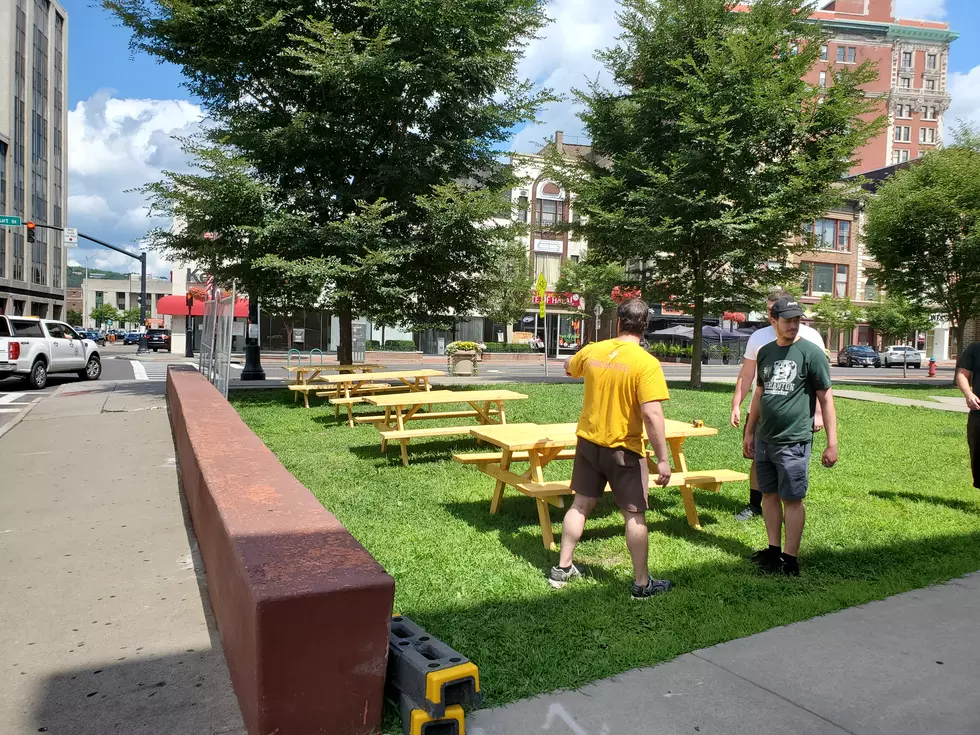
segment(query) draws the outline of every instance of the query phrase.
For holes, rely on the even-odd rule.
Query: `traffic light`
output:
[[[27,234],[27,243],[34,243],[36,235],[35,223],[31,221],[26,222]]]

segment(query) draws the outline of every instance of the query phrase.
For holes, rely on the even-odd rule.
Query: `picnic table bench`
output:
[[[411,439],[434,436],[469,435],[474,426],[435,427],[415,429],[406,429],[405,424],[410,421],[422,419],[475,417],[479,424],[506,424],[505,402],[526,399],[526,395],[507,390],[452,391],[451,390],[364,396],[365,402],[385,409],[385,415],[373,418],[372,423],[379,429],[381,437],[381,451],[385,452],[389,442],[400,442],[402,464],[408,466],[408,445]],[[472,410],[431,413],[419,413],[424,406],[455,404],[467,403]]]
[[[503,497],[504,489],[509,486],[535,500],[545,548],[552,548],[554,540],[551,524],[549,506],[564,507],[563,497],[573,494],[569,481],[545,481],[542,470],[553,460],[574,459],[577,425],[573,423],[543,425],[527,423],[492,426],[473,427],[470,433],[477,439],[498,447],[501,451],[454,455],[454,460],[463,464],[472,464],[495,480],[490,509],[491,514],[498,513]],[[694,488],[717,492],[724,483],[748,480],[747,474],[724,469],[697,471],[689,470],[683,450],[684,441],[690,437],[717,435],[717,429],[665,419],[666,440],[671,452],[673,472],[668,487],[678,487],[684,503],[688,524],[697,530],[701,528],[693,494]],[[651,489],[656,487],[656,468],[652,457],[648,457]],[[530,468],[522,474],[512,471],[511,464],[515,462],[529,462]]]
[[[316,390],[315,382],[320,379],[322,371],[335,371],[341,374],[368,373],[385,368],[383,365],[366,363],[360,364],[340,364],[320,363],[315,365],[311,363],[307,365],[285,365],[282,369],[295,376],[295,381],[288,387],[293,393],[295,402],[299,395],[303,395],[305,408],[309,408],[308,392]]]
[[[317,397],[326,397],[335,408],[335,418],[339,416],[340,407],[345,405],[348,416],[348,426],[355,426],[352,408],[354,404],[363,403],[366,396],[388,391],[430,392],[429,378],[445,375],[442,371],[427,369],[414,370],[395,370],[357,375],[337,375],[321,376],[317,378]]]

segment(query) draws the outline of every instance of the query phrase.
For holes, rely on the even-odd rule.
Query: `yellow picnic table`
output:
[[[340,405],[346,406],[349,426],[354,427],[352,404],[364,402],[367,396],[387,391],[429,392],[431,387],[428,379],[445,375],[442,371],[427,369],[416,369],[412,370],[393,370],[373,373],[333,375],[319,376],[316,381],[318,389],[317,396],[322,397],[326,396],[335,407],[335,417],[339,416]],[[389,384],[383,381],[391,381],[395,384]],[[324,391],[323,386],[328,386]]]
[[[296,377],[293,386],[306,386],[319,379],[322,371],[335,371],[342,374],[359,373],[367,373],[385,368],[383,365],[366,363],[345,365],[341,364],[322,363],[315,365],[311,364],[307,365],[288,365],[281,368]],[[309,390],[294,389],[294,402],[302,391],[306,404],[309,408],[307,394]]]
[[[438,390],[421,393],[410,393],[364,396],[364,402],[386,409],[384,416],[357,418],[358,422],[373,423],[381,432],[381,452],[386,451],[389,441],[399,441],[403,465],[408,466],[407,446],[413,437],[446,436],[471,433],[472,426],[439,427],[420,429],[405,429],[405,423],[412,420],[475,417],[480,425],[506,424],[505,402],[528,399],[527,395],[507,390],[487,390],[465,391]],[[432,412],[431,406],[464,403],[470,406],[470,410],[439,412]],[[429,406],[429,412],[419,413],[423,406]]]
[[[562,496],[573,494],[569,480],[546,482],[542,470],[554,459],[574,459],[577,440],[575,423],[538,425],[525,423],[502,426],[484,426],[471,428],[471,434],[476,438],[499,448],[500,452],[457,454],[453,459],[464,464],[473,464],[496,481],[489,510],[491,514],[498,512],[506,486],[510,486],[535,500],[545,548],[551,548],[554,543],[548,506],[564,507]],[[683,449],[684,443],[688,438],[717,435],[717,429],[666,419],[665,424],[666,439],[672,455],[673,472],[669,486],[680,487],[689,526],[701,529],[693,494],[693,487],[717,491],[724,482],[748,480],[747,474],[727,470],[689,471]],[[520,475],[510,469],[511,462],[529,462],[530,468]],[[652,488],[657,476],[654,458],[648,455]]]

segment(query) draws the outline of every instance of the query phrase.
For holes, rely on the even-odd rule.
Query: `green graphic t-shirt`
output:
[[[788,444],[810,442],[813,436],[813,425],[818,391],[829,389],[831,385],[829,362],[824,352],[814,344],[804,339],[798,339],[794,344],[784,347],[773,341],[760,349],[757,360],[758,384],[763,390],[760,406],[760,416],[755,435],[764,441],[775,444]]]
[[[957,362],[957,368],[966,370],[972,372],[972,389],[975,394],[980,395],[980,342],[975,342],[971,344],[961,353]]]

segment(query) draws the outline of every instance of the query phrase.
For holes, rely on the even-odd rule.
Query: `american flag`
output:
[[[206,278],[205,285],[206,291],[210,297],[213,297],[214,280],[213,276],[209,273]]]

